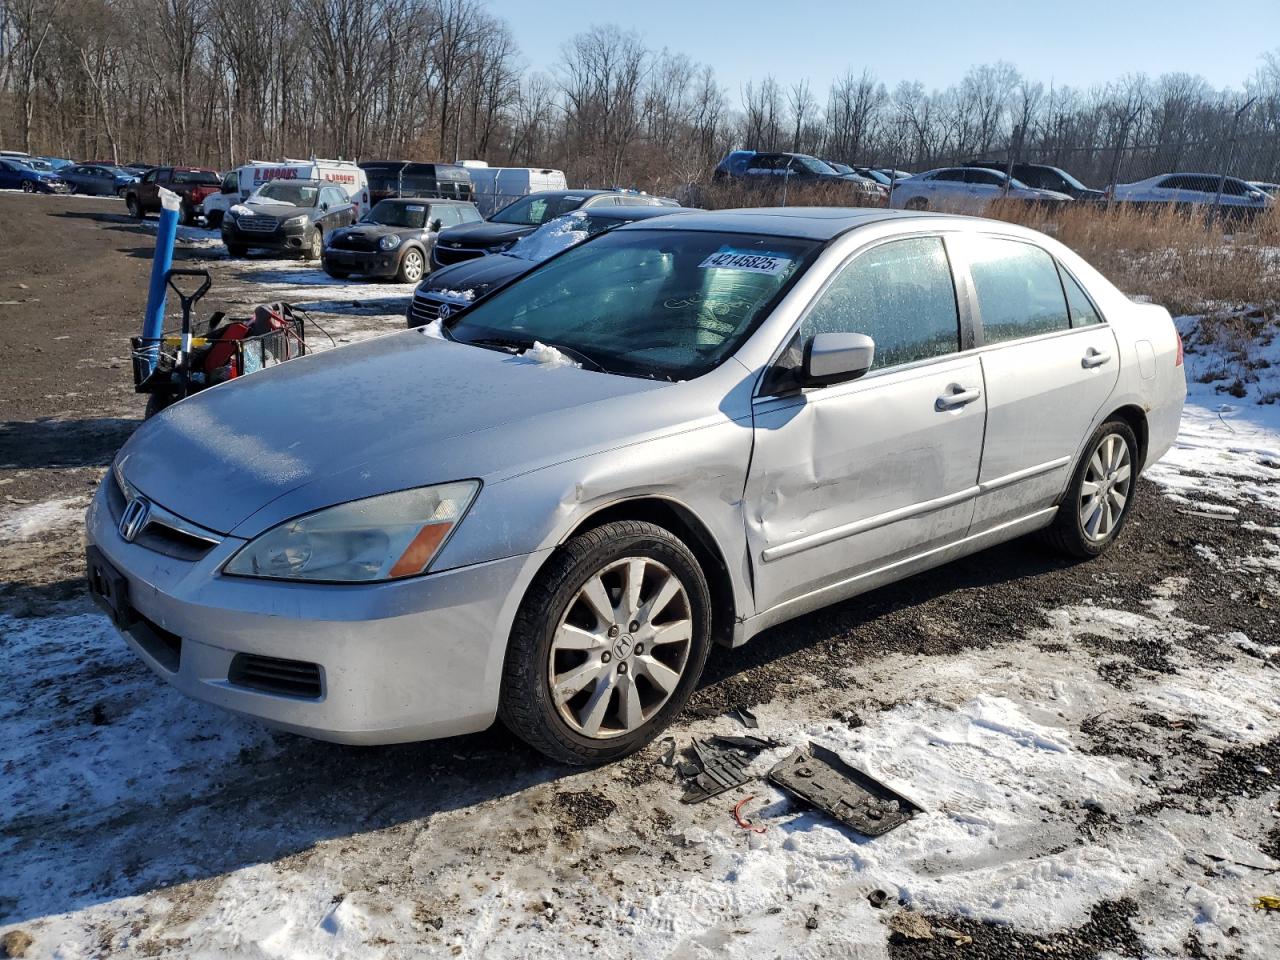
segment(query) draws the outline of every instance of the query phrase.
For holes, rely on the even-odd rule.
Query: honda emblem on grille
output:
[[[451,316],[452,310],[448,304],[441,304],[438,309],[438,318],[442,320],[449,318]]]
[[[140,496],[132,499],[127,503],[118,526],[119,533],[126,542],[132,542],[147,524],[152,504],[145,498]]]

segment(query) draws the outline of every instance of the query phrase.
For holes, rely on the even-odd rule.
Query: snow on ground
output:
[[[19,506],[0,514],[0,544],[16,541],[26,541],[52,531],[82,522],[88,502],[86,498],[63,498],[54,500]]]

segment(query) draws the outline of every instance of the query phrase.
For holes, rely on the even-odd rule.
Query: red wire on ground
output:
[[[761,827],[753,825],[750,821],[744,819],[741,813],[742,807],[748,802],[754,799],[753,795],[749,795],[739,801],[733,808],[733,814],[739,827],[761,834],[767,832],[767,827]]]

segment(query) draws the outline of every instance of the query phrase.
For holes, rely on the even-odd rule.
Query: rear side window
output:
[[[1101,323],[1101,318],[1093,304],[1077,281],[1059,265],[1059,270],[1070,313],[1071,327],[1076,328]]]
[[[991,237],[976,237],[970,243],[970,269],[986,342],[991,343],[1007,341],[1069,329],[1070,323],[1063,288],[1055,262],[1048,253],[1028,243]]]
[[[942,240],[936,237],[895,240],[872,248],[848,264],[815,303],[804,320],[801,331],[803,339],[823,332],[850,332],[866,334],[875,341],[874,370],[953,353],[959,350],[959,320],[951,271]]]
[[[932,180],[943,181],[964,182],[966,179],[966,171],[962,170],[944,170],[932,176]]]

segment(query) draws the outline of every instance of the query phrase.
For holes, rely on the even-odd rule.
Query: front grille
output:
[[[427,324],[439,318],[440,303],[415,296],[412,301],[409,312],[409,318],[412,325],[417,326]]]
[[[143,530],[138,533],[133,542],[166,556],[189,562],[197,561],[209,553],[219,541],[213,533],[203,534],[181,528],[183,521],[162,508],[153,505],[153,513]],[[113,468],[106,493],[109,511],[115,523],[119,524],[127,504],[128,495],[122,487],[119,473]],[[172,522],[167,522],[163,518],[170,518]]]
[[[488,252],[482,249],[464,248],[452,248],[437,244],[434,248],[434,255],[438,263],[445,265],[450,265],[484,256]]]
[[[273,217],[261,215],[240,216],[236,220],[237,226],[242,230],[254,232],[273,232],[277,227],[277,220]]]
[[[341,249],[365,252],[375,252],[378,248],[378,237],[373,237],[362,234],[341,234],[331,239],[331,246],[335,249]]]
[[[321,672],[318,664],[249,654],[239,653],[234,656],[228,674],[228,682],[233,685],[266,693],[310,699],[320,699],[322,695]]]

